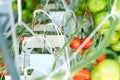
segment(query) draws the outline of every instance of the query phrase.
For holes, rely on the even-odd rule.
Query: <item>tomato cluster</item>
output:
[[[107,14],[108,14],[109,8],[108,10],[108,5],[107,0],[82,0],[79,2],[79,6],[75,9],[76,16],[80,16],[84,14],[92,15],[94,23],[94,24],[96,27],[105,19]],[[120,51],[120,35],[119,37],[120,33],[120,22],[119,20],[115,29],[115,31],[111,38],[110,37],[109,47],[111,47],[112,50],[116,51]],[[99,30],[98,32],[102,35],[105,36],[108,31],[109,31],[110,27],[110,20],[107,20]],[[116,11],[120,11],[120,7],[119,3],[120,5],[120,0],[117,0],[116,7]],[[111,5],[113,5],[114,1],[115,0],[111,0]]]
[[[36,9],[40,8],[40,2],[37,2],[37,0],[22,0],[22,17],[23,21],[28,22],[30,22],[32,19],[33,15],[33,11]],[[12,7],[15,13],[16,12],[18,11],[17,3],[17,0],[14,0],[12,3]]]
[[[82,40],[76,37],[74,37],[71,42],[70,44],[70,48],[74,50],[77,50],[80,46],[88,37],[83,38]],[[90,38],[88,42],[87,42],[83,48],[85,49],[89,49],[91,47],[92,43],[92,38]]]
[[[107,0],[98,0],[100,1],[96,0],[88,0],[88,7],[90,11],[91,11],[93,15],[92,14],[95,24],[95,26],[98,26],[106,17],[108,13],[108,7]],[[110,41],[108,45],[109,45],[109,48],[110,46],[112,50],[116,51],[120,51],[120,35],[119,37],[120,33],[120,21],[118,21],[117,26],[116,24],[115,28],[116,26],[115,31],[112,35],[110,39]],[[104,36],[105,36],[108,31],[109,31],[110,27],[110,20],[107,20],[103,26],[102,26],[98,32]],[[117,0],[116,9],[116,11],[120,11],[120,4],[119,6],[120,0]],[[110,2],[112,3],[111,4],[113,5],[114,0]]]

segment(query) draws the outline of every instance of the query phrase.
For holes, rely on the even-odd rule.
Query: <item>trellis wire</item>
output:
[[[41,12],[45,14],[49,17],[50,20],[52,21],[52,23],[50,23],[53,24],[57,32],[57,35],[59,35],[59,33],[60,33],[60,35],[63,35],[60,29],[58,27],[53,20],[51,17],[47,12],[45,12],[44,10],[35,10],[34,13],[33,17],[35,18],[36,17],[36,13]],[[34,26],[34,23],[33,23],[33,26]],[[61,42],[60,41],[59,42],[61,44]],[[58,32],[60,32],[58,33]],[[59,39],[60,40],[60,39]]]
[[[112,12],[111,10],[110,14],[108,14],[104,20],[103,19],[102,23],[97,26],[97,27],[89,36],[84,42],[77,50],[76,52],[75,51],[73,56],[72,54],[71,60],[75,58],[77,52],[81,51],[79,50],[82,49],[84,45],[88,42],[90,38],[92,38],[95,34],[101,27],[105,22],[106,21],[107,21],[109,17],[110,19],[111,15],[113,17],[117,15],[114,15],[120,13],[115,11],[115,7],[113,5]],[[113,9],[115,12],[116,13],[112,13]],[[117,0],[114,1],[117,2]],[[118,14],[117,16],[119,16]],[[74,55],[75,55],[75,56],[74,57]]]

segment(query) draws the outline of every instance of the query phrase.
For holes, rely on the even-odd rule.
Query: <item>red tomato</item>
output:
[[[2,63],[0,67],[6,67],[6,64],[4,62],[3,65]]]
[[[91,37],[90,39],[86,44],[84,47],[86,49],[90,48],[91,44],[92,46],[92,41],[93,41]],[[83,37],[82,44],[87,38],[86,36],[84,39]]]
[[[100,62],[106,59],[106,54],[104,54],[100,55],[97,59],[97,62]]]
[[[79,38],[75,37],[74,37],[70,44],[70,48],[74,49],[75,51],[81,44],[81,40]]]
[[[76,74],[73,78],[73,80],[90,80],[91,78],[91,74],[89,70],[87,69],[82,69],[77,73],[79,74]]]
[[[80,74],[76,74],[73,78],[73,80],[81,80],[81,78]]]

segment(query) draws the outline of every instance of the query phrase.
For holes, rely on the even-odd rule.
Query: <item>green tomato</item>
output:
[[[89,8],[91,12],[95,13],[100,11],[105,10],[105,9],[107,5],[107,0],[88,0],[88,8]]]
[[[32,19],[33,17],[33,13],[30,13],[29,15],[29,19]]]
[[[120,40],[119,42],[113,45],[111,45],[111,48],[115,51],[120,51]]]
[[[116,26],[115,31],[120,31],[120,21]]]
[[[98,31],[100,34],[106,35],[106,34],[109,30],[109,28],[104,28],[106,29],[102,28]]]
[[[76,16],[82,16],[83,15],[83,11],[77,9],[75,12]]]
[[[29,16],[32,12],[28,9],[23,9],[22,12],[22,17],[23,21],[27,22],[29,20]]]
[[[119,33],[115,31],[112,35],[110,39],[110,44],[114,44],[118,43],[119,39]]]
[[[107,59],[105,60],[100,63],[99,64],[99,65],[94,68],[91,73],[91,77],[92,75],[91,79],[92,78],[91,80],[120,80],[120,67],[119,63],[114,60],[110,59]]]
[[[99,13],[95,16],[95,23],[97,27],[105,18],[107,14],[108,13],[104,11]],[[105,28],[109,28],[110,26],[110,21],[108,19],[103,26],[102,28],[105,29]]]
[[[116,9],[116,11],[120,11],[120,0],[117,0]]]
[[[36,6],[34,2],[32,1],[30,1],[26,3],[26,8],[31,9],[29,10],[34,10]]]
[[[22,12],[22,16],[24,17],[28,17],[31,12],[29,9],[23,9]]]
[[[13,2],[12,3],[12,7],[14,11],[18,11],[17,2],[15,1]]]
[[[86,8],[87,4],[86,0],[82,0],[79,4],[79,5],[78,9],[84,11]]]

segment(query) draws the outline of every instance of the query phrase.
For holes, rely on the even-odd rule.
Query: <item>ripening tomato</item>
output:
[[[97,59],[96,58],[97,62],[100,62],[106,59],[106,54],[104,54],[100,55]]]
[[[86,49],[90,48],[91,44],[92,46],[92,41],[93,41],[91,37],[90,39],[86,44],[84,47]],[[84,39],[83,37],[82,44],[87,38],[86,36]]]
[[[75,51],[81,44],[81,40],[79,38],[75,37],[74,37],[71,42],[70,44],[70,48],[74,49]]]
[[[104,60],[106,59],[106,54],[103,54],[101,55],[96,59],[95,66],[98,66],[99,64],[100,63]]]
[[[90,80],[91,78],[91,74],[89,70],[87,69],[81,69],[73,78],[73,80]]]

